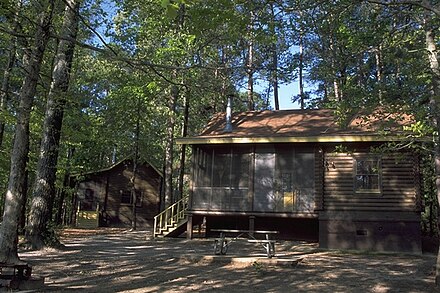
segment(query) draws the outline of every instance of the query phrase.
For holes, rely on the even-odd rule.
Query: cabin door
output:
[[[314,208],[314,153],[309,149],[295,148],[290,145],[272,147],[267,146],[256,147],[255,156],[254,189],[254,202],[253,207],[255,211],[280,212],[313,212]]]
[[[294,177],[293,184],[293,191],[296,199],[294,207],[294,211],[301,212],[314,212],[314,163],[315,159],[314,157],[314,153],[307,152],[296,152],[295,157],[293,173]]]
[[[254,185],[254,200],[253,209],[257,211],[277,211],[277,202],[275,199],[275,191],[274,187],[275,183],[275,157],[274,149],[270,147],[257,147],[255,154],[255,162]]]

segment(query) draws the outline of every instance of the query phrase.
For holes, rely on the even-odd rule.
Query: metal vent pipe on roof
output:
[[[232,118],[232,95],[228,95],[226,111],[226,126],[225,124],[224,132],[232,132],[233,128],[232,130],[231,116]]]

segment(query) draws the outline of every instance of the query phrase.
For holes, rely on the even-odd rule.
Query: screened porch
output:
[[[264,144],[262,145],[200,145],[194,146],[194,155],[193,184],[191,206],[191,211],[242,212],[265,213],[314,213],[315,205],[314,195],[315,153],[313,147],[303,146],[296,146],[292,144],[280,144],[274,145]]]

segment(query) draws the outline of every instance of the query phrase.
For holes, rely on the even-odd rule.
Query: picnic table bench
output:
[[[220,236],[214,240],[214,253],[217,255],[221,254],[225,255],[230,245],[239,238],[243,236],[247,236],[247,241],[250,242],[262,244],[262,245],[266,252],[268,258],[272,258],[275,254],[275,240],[271,239],[271,236],[280,232],[276,231],[270,231],[248,230],[220,229],[211,229],[211,231],[216,232],[220,232]],[[253,235],[260,234],[265,235],[265,239],[258,239]],[[234,234],[235,236],[227,239],[225,234]]]

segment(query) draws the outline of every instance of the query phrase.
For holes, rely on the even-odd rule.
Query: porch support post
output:
[[[192,217],[193,217],[190,213],[187,217],[187,239],[192,239],[193,237],[193,221]]]
[[[249,229],[250,233],[248,233],[252,236],[254,235],[253,231],[255,231],[255,216],[251,215],[253,216],[249,216]]]

